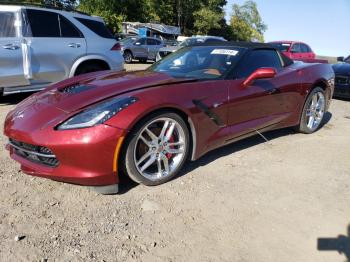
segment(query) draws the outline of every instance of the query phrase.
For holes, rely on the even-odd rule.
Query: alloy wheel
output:
[[[306,119],[305,117],[307,127],[310,131],[314,131],[318,128],[322,121],[325,111],[325,97],[323,93],[321,92],[317,92],[312,95],[311,101],[310,99],[308,106],[308,107],[306,111]]]
[[[130,52],[125,52],[124,55],[124,61],[127,63],[131,63],[132,61],[132,56]]]
[[[183,161],[186,154],[186,137],[185,132],[181,125],[175,120],[171,118],[163,117],[154,120],[146,125],[139,134],[136,141],[134,151],[134,163],[139,173],[144,177],[152,181],[158,181],[170,176],[175,173]]]

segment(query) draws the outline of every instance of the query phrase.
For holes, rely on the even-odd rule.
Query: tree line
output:
[[[103,17],[106,23],[111,30],[116,33],[121,31],[121,22],[126,21],[151,22],[177,26],[181,28],[182,34],[190,36],[195,34],[208,35],[216,35],[224,37],[229,40],[244,41],[264,41],[264,33],[267,28],[260,15],[256,3],[252,0],[248,0],[241,5],[234,4],[232,8],[230,20],[226,22],[224,8],[227,3],[227,0],[30,0],[25,2],[52,5],[58,7],[62,7],[79,10],[89,14]]]

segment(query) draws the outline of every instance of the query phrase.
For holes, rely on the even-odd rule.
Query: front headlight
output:
[[[57,126],[57,130],[65,130],[85,128],[94,126],[105,122],[112,117],[130,105],[136,102],[138,99],[134,97],[123,97],[121,98],[112,98],[92,106],[91,106]]]

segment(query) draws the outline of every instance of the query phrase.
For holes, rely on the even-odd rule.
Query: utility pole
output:
[[[182,28],[181,27],[181,23],[182,9],[181,0],[177,0],[177,7],[178,23],[178,27]]]

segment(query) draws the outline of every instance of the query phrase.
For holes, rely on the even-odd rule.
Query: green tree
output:
[[[208,0],[206,1],[202,1],[201,8],[194,13],[195,22],[194,23],[194,27],[197,34],[207,34],[210,32],[213,34],[221,33],[223,24],[226,24],[224,17],[225,14],[223,9],[227,2],[226,0]]]
[[[268,27],[263,22],[258,10],[257,5],[254,1],[248,0],[243,5],[233,4],[233,12],[230,23],[231,28],[232,32],[232,38],[239,41],[257,41],[264,42],[264,33]]]
[[[56,7],[63,7],[70,8],[74,9],[77,5],[77,0],[42,0],[41,2],[45,4],[52,5]]]
[[[212,10],[207,7],[202,7],[202,8],[194,13],[195,22],[194,25],[197,34],[202,34],[207,35],[210,30],[214,29],[218,29],[222,26],[220,26],[220,22],[223,18],[223,14],[216,12]]]
[[[152,20],[155,16],[151,9],[152,8],[150,0],[81,0],[78,9],[81,11],[94,15],[101,16],[105,21],[108,26],[115,32],[121,31],[121,21],[129,21],[148,22]]]
[[[21,4],[21,3],[26,4],[35,4],[48,5],[61,8],[69,8],[74,9],[77,5],[77,1],[79,0],[22,0],[24,1],[19,0],[15,0],[14,3]]]

